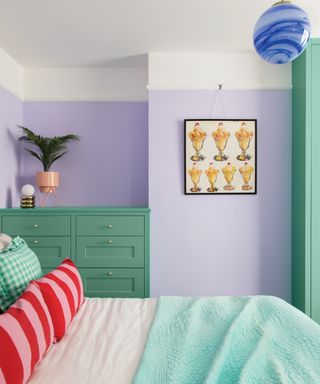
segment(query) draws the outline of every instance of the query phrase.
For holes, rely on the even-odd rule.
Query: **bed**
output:
[[[64,337],[59,343],[55,344],[36,368],[30,380],[30,384],[80,384],[93,383],[124,384],[128,383],[143,384],[198,384],[207,383],[228,384],[237,383],[250,384],[277,383],[294,384],[299,383],[316,384],[320,382],[320,327],[297,309],[278,298],[265,296],[240,297],[188,298],[180,297],[162,297],[158,299],[105,299],[91,298],[85,300]]]
[[[157,301],[156,299],[111,299],[89,298],[83,303],[63,339],[58,343],[53,345],[41,362],[36,368],[29,382],[31,384],[87,384],[91,383],[130,384],[138,367],[154,315]]]
[[[161,297],[157,299],[84,298],[84,288],[80,274],[75,264],[68,257],[56,268],[43,276],[38,259],[22,239],[16,237],[0,255],[1,266],[0,283],[0,309],[4,312],[0,317],[0,384],[92,384],[234,384],[320,384],[320,326],[304,314],[281,299],[269,296],[197,297]]]

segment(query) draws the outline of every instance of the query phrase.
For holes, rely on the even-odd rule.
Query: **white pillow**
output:
[[[11,237],[5,234],[1,233],[0,234],[0,251],[4,249],[11,243],[12,239]]]

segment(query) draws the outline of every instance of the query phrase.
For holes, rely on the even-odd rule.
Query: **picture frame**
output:
[[[226,195],[257,194],[257,119],[184,119],[184,191],[185,195]]]

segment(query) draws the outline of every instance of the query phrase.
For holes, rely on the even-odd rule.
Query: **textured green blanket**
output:
[[[204,383],[231,384],[235,383],[252,384],[275,384],[279,383],[290,384],[320,384],[320,326],[296,309],[281,299],[267,296],[247,297],[186,298],[180,297],[160,297],[156,314],[139,368],[135,378],[134,384],[200,384]]]

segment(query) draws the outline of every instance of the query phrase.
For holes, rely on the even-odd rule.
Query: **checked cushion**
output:
[[[0,252],[0,310],[3,312],[7,310],[19,297],[27,287],[31,280],[39,279],[42,275],[41,267],[38,259],[34,252],[29,248],[24,240],[18,237],[15,237],[7,248]]]

